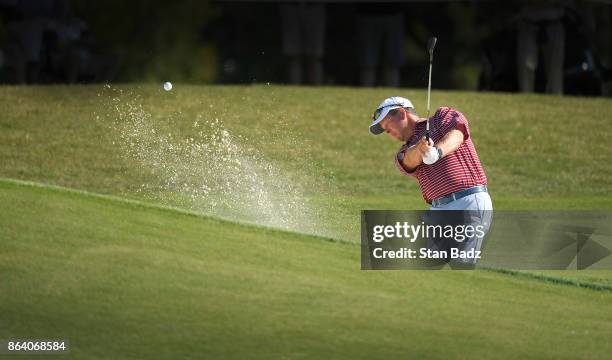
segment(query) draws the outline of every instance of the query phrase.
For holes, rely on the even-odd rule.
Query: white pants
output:
[[[485,236],[481,237],[475,236],[468,238],[461,243],[454,245],[461,250],[467,251],[473,249],[477,251],[482,250],[484,239],[490,228],[492,221],[493,213],[492,200],[487,192],[478,192],[453,201],[444,205],[436,206],[432,206],[429,210],[436,211],[461,211],[465,212],[461,216],[464,220],[464,225],[480,226],[484,227]],[[478,260],[476,259],[463,259],[451,261],[451,267],[463,268],[464,264],[474,266]],[[431,249],[437,249],[441,246],[445,247],[449,243],[437,243],[434,241],[429,241],[427,246]]]

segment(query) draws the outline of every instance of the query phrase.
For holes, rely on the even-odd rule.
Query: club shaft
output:
[[[427,120],[426,129],[428,133],[429,131],[429,126],[430,108],[431,88],[432,65],[432,62],[430,58],[429,71],[428,89],[427,108]]]

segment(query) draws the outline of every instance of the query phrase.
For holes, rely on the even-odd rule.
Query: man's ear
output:
[[[403,116],[403,118],[409,118],[410,114],[408,110],[407,109],[402,107],[403,108],[400,108],[402,112]]]

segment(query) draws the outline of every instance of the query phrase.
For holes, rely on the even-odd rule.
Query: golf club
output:
[[[432,71],[433,55],[435,44],[436,46],[437,38],[435,37],[430,37],[427,44],[427,48],[429,55],[429,76],[428,87],[427,110],[427,114],[426,135],[426,139],[428,142],[430,137],[429,126],[430,108],[431,86],[431,77]]]

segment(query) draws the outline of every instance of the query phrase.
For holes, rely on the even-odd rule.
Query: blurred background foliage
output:
[[[86,21],[104,49],[119,54],[121,59],[121,69],[118,76],[120,81],[154,81],[167,80],[209,83],[215,81],[216,61],[216,53],[213,44],[202,42],[201,31],[205,24],[220,16],[220,11],[210,1],[186,0],[171,1],[157,0],[137,0],[131,1],[108,0],[104,1],[73,1],[74,11]]]
[[[254,83],[288,83],[288,58],[283,56],[282,43],[283,32],[280,8],[281,1],[236,1],[188,0],[166,1],[161,0],[107,1],[43,0],[47,2],[68,3],[76,17],[83,20],[93,35],[98,54],[110,54],[119,60],[118,70],[111,80],[121,82],[154,82],[165,81],[195,83],[247,84]],[[475,90],[516,91],[516,41],[517,16],[526,1],[474,1],[400,1],[371,3],[378,7],[403,14],[405,38],[398,45],[405,50],[406,58],[400,70],[399,86],[421,88],[427,85],[427,54],[424,46],[432,34],[439,38],[433,75],[433,88]],[[545,3],[563,2],[570,4],[566,17],[566,72],[576,75],[589,59],[595,56],[598,68],[591,67],[578,78],[568,80],[566,94],[597,94],[599,85],[596,81],[612,83],[612,49],[609,45],[612,38],[612,5],[604,1],[538,0]],[[324,85],[360,86],[359,36],[360,22],[359,5],[364,2],[334,1],[326,3],[325,48],[323,57]],[[28,0],[0,0],[0,45],[5,44],[8,36],[7,24],[16,18],[9,9]],[[497,61],[495,85],[487,84],[485,71],[492,61]],[[13,82],[5,66],[0,72],[0,82]],[[543,66],[538,67],[538,83],[541,92]],[[43,83],[64,82],[58,77],[38,82]]]

